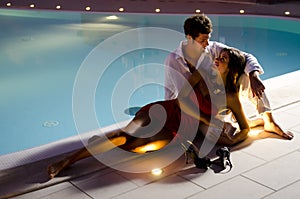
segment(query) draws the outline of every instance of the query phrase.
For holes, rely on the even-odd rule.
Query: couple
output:
[[[216,42],[210,43],[209,39],[212,28],[211,20],[206,15],[197,15],[189,18],[185,21],[184,26],[185,33],[187,40],[182,42],[176,51],[170,54],[166,60],[166,100],[152,103],[141,108],[135,115],[131,122],[124,128],[106,135],[109,140],[98,137],[91,139],[87,147],[82,149],[59,161],[48,166],[48,174],[50,178],[54,178],[60,171],[76,162],[93,154],[97,154],[105,152],[117,147],[119,147],[127,151],[138,152],[140,147],[151,143],[160,142],[162,148],[172,141],[177,134],[179,129],[184,133],[189,133],[200,125],[207,129],[210,125],[219,130],[220,134],[215,141],[220,144],[229,145],[233,145],[246,139],[250,128],[259,125],[264,125],[265,130],[276,133],[281,136],[288,139],[292,139],[293,135],[289,132],[285,133],[281,129],[273,120],[271,112],[266,109],[258,108],[258,110],[264,110],[263,119],[253,121],[247,120],[239,99],[239,89],[241,86],[245,87],[245,82],[250,82],[251,88],[256,99],[260,99],[263,95],[264,87],[257,75],[262,71],[261,67],[253,56],[249,54],[243,53],[237,49],[231,48]],[[233,129],[231,125],[216,119],[220,112],[225,112],[231,111],[236,120],[240,131],[230,131],[226,128]],[[179,81],[178,74],[183,75],[187,81]],[[203,133],[210,137],[211,132],[203,130]],[[213,64],[212,57],[216,57]],[[241,80],[244,84],[240,85]]]

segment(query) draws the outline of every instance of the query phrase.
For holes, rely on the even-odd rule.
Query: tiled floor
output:
[[[299,198],[300,192],[300,154],[300,71],[292,73],[265,81],[271,99],[271,103],[274,108],[274,117],[284,128],[292,131],[295,135],[294,139],[290,141],[281,139],[273,135],[262,132],[259,135],[251,137],[232,151],[231,155],[231,159],[233,163],[233,169],[227,173],[216,173],[211,169],[204,171],[198,169],[191,165],[185,165],[183,157],[164,169],[165,172],[160,176],[156,177],[150,174],[135,174],[118,171],[110,168],[102,169],[93,173],[66,181],[32,192],[15,197],[20,199],[45,198],[113,198],[117,199],[122,198],[188,198],[192,199],[201,198],[247,198],[251,199],[256,198]],[[77,169],[75,165],[70,169]]]

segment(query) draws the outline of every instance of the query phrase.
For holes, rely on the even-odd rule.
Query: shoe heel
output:
[[[189,162],[189,156],[188,149],[182,142],[181,144],[184,151],[185,159],[186,164],[190,163]]]
[[[232,165],[230,158],[230,149],[227,147],[223,147],[221,148],[216,151],[216,155],[219,156],[220,163],[219,163],[222,168],[225,169],[226,167],[227,166],[231,167],[230,168],[231,171]]]
[[[189,154],[189,155],[193,161],[196,167],[202,169],[203,169],[207,170],[211,163],[210,159],[206,157],[202,158],[199,157],[199,150],[191,141],[187,141],[187,142],[189,145],[188,150],[186,150],[187,154]]]
[[[195,145],[194,147],[190,141],[187,141],[188,146],[189,144],[188,148],[184,143],[181,143],[182,147],[183,148],[186,160],[186,164],[189,164],[189,160],[192,159],[194,163],[196,158],[197,160],[198,156],[195,150]]]

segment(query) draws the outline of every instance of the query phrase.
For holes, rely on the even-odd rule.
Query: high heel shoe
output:
[[[199,150],[191,141],[187,141],[187,143],[189,146],[190,147],[186,147],[185,144],[182,143],[182,145],[185,150],[186,164],[190,163],[189,162],[189,156],[193,161],[193,162],[197,168],[203,169],[207,170],[211,163],[210,159],[206,157],[202,158],[199,157]]]
[[[216,152],[216,155],[219,156],[219,162],[218,160],[219,166],[221,166],[224,170],[228,165],[230,168],[229,172],[232,168],[232,164],[230,158],[230,149],[227,147],[221,147],[223,148],[219,148]]]

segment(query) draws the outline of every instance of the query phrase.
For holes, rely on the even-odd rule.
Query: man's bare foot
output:
[[[69,160],[63,159],[65,160],[61,160],[53,164],[49,165],[47,169],[48,175],[50,179],[54,178],[60,171],[69,166]]]
[[[275,122],[272,116],[271,112],[265,112],[263,115],[265,123],[264,124],[264,130],[268,132],[272,132],[277,134],[282,137],[290,140],[291,139],[294,137],[293,133],[289,131],[285,132],[282,130],[280,126],[276,123]]]

